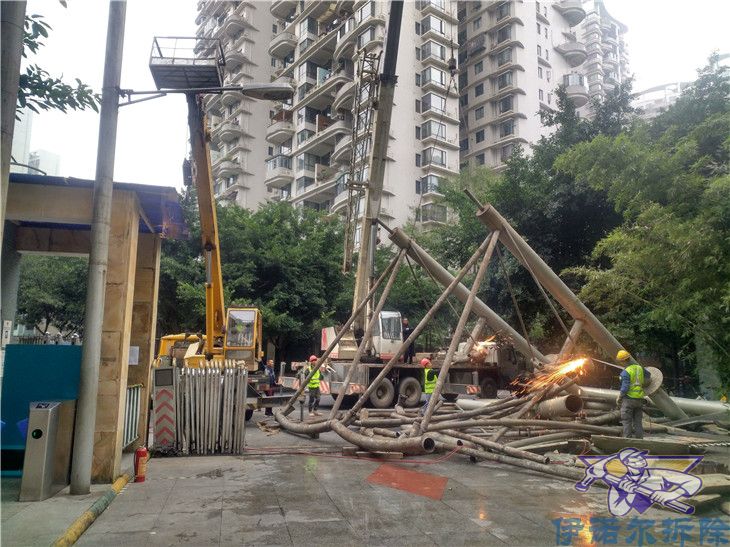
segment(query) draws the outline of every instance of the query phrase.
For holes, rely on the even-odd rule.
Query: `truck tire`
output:
[[[373,407],[378,408],[388,408],[393,405],[395,393],[395,389],[391,380],[387,378],[383,378],[372,393],[369,399]]]
[[[494,378],[490,377],[484,377],[481,382],[480,386],[481,390],[480,398],[492,399],[497,397],[497,393],[498,389],[497,384]]]
[[[249,408],[245,410],[245,421],[249,421],[253,415],[254,410]]]
[[[410,408],[418,406],[421,397],[422,389],[420,382],[415,377],[406,377],[400,381],[398,389],[399,391],[399,395],[405,407]]]
[[[341,404],[341,408],[346,409],[352,408],[359,398],[359,395],[355,394],[353,395],[346,395],[344,396]]]

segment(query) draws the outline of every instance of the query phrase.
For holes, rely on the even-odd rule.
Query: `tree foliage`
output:
[[[41,110],[59,110],[65,113],[69,110],[84,110],[88,108],[98,112],[100,97],[88,86],[76,78],[74,86],[63,81],[63,76],[58,77],[52,76],[42,68],[35,64],[28,64],[25,69],[20,75],[17,102],[18,109],[27,108],[37,113]],[[42,40],[48,37],[50,26],[41,15],[34,14],[25,17],[22,58],[28,59],[30,54],[36,54],[43,45]]]
[[[18,322],[34,326],[43,335],[51,324],[64,333],[82,332],[85,304],[87,265],[87,260],[80,258],[41,256],[28,255],[23,257],[21,264],[21,273],[18,297]]]
[[[699,78],[672,107],[648,124],[641,124],[616,136],[600,136],[563,154],[556,163],[556,167],[606,195],[610,204],[623,218],[623,223],[600,241],[592,254],[593,263],[571,270],[585,281],[581,295],[596,308],[624,340],[635,347],[650,349],[675,362],[677,374],[682,375],[684,366],[696,362],[698,343],[710,349],[710,366],[718,369],[726,389],[730,383],[730,207],[730,178],[728,169],[730,154],[730,78],[712,57],[708,66],[699,71]]]

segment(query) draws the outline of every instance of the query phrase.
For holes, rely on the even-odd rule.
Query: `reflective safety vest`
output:
[[[644,386],[644,370],[639,364],[632,364],[625,369],[629,376],[630,384],[627,394],[628,397],[636,399],[643,398],[645,394],[643,386]]]
[[[433,393],[435,386],[437,382],[438,374],[433,369],[427,368],[429,369],[424,369],[424,379],[423,386],[424,384],[423,392],[427,394]]]
[[[321,387],[320,386],[321,372],[322,371],[318,369],[314,374],[310,380],[309,379],[308,387],[313,389]],[[312,367],[308,367],[308,374],[311,373]]]

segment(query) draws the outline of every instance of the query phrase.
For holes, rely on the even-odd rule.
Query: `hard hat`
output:
[[[420,362],[421,366],[425,366],[424,367],[430,364],[430,360],[427,358],[423,358]]]
[[[310,361],[308,362],[316,362],[317,360],[317,359],[316,355],[311,355],[308,360]]]
[[[623,349],[617,352],[616,359],[619,361],[625,361],[630,359],[630,353]]]
[[[648,454],[648,450],[640,450],[633,448],[625,448],[617,453],[618,458],[621,463],[627,464],[630,459],[639,458],[644,458]]]

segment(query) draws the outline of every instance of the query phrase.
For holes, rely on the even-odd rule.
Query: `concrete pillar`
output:
[[[115,190],[113,194],[112,214],[109,238],[109,252],[101,346],[101,359],[99,377],[92,471],[92,482],[111,482],[121,473],[121,460],[128,365],[132,326],[133,304],[139,233],[139,206],[135,193]]]
[[[147,430],[148,405],[151,383],[151,365],[154,358],[160,264],[161,238],[156,234],[140,234],[138,242],[132,320],[131,345],[139,348],[139,364],[129,367],[128,380],[128,385],[142,384],[140,416],[138,432],[140,437],[130,448],[131,450],[146,444]]]
[[[17,252],[15,243],[16,227],[13,223],[8,223],[3,235],[0,263],[0,330],[6,319],[12,321],[15,328],[15,318],[17,311],[18,294],[20,277],[20,264],[21,254]],[[0,350],[0,388],[4,372],[4,346]]]

